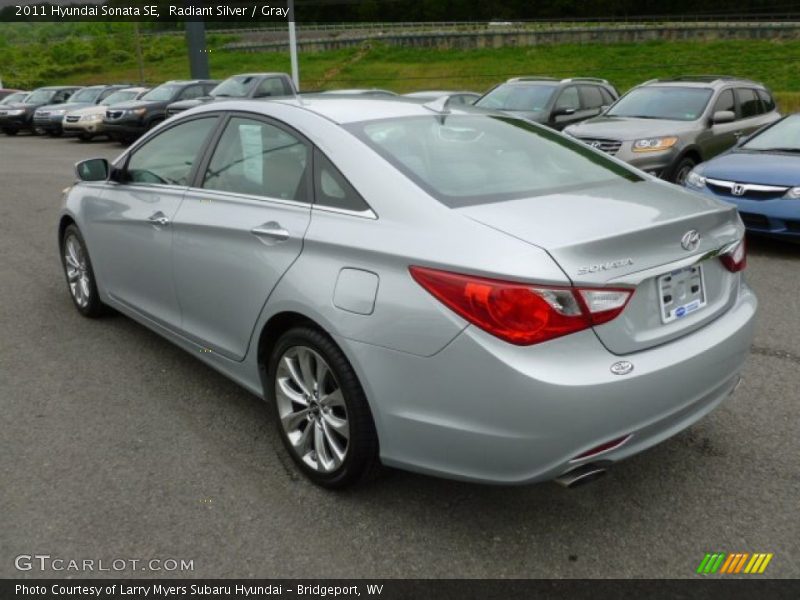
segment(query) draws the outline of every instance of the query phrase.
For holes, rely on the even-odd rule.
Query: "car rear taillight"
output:
[[[413,266],[409,270],[414,280],[445,305],[468,321],[501,339],[517,345],[531,345],[586,329],[592,326],[612,320],[621,313],[632,295],[631,289],[582,288],[532,285],[491,279],[421,267]]]
[[[746,268],[747,261],[746,242],[745,238],[742,238],[739,243],[729,250],[724,254],[720,255],[720,259],[723,264],[729,271],[734,273],[742,271]]]

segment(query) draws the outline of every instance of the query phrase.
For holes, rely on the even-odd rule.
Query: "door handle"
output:
[[[158,211],[153,214],[147,219],[150,223],[154,225],[165,226],[169,225],[170,221],[163,212]]]
[[[281,242],[288,240],[290,236],[289,232],[285,229],[276,221],[272,221],[251,229],[251,233],[264,241]]]

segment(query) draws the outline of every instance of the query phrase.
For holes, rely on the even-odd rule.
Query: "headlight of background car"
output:
[[[128,114],[131,114],[139,116],[143,116],[147,113],[147,109],[145,108],[139,108],[135,109],[131,109]]]
[[[648,152],[665,150],[677,144],[678,138],[673,136],[667,137],[658,137],[641,139],[634,141],[632,150],[635,152]]]
[[[25,112],[24,109],[18,109],[14,110],[10,110],[5,113],[9,116],[17,116],[21,115]]]
[[[789,189],[784,196],[784,198],[791,199],[800,199],[800,187],[794,187],[790,189]]]
[[[88,114],[90,115],[85,115],[81,116],[80,121],[85,121],[83,122],[92,121],[100,121],[104,118],[102,114]]]
[[[685,181],[686,185],[692,187],[696,188],[700,188],[704,187],[706,182],[706,178],[700,175],[694,170],[687,175]]]

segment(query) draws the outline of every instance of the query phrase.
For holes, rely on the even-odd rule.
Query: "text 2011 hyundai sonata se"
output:
[[[150,327],[274,405],[281,438],[301,470],[316,483],[336,488],[362,480],[381,464],[478,482],[521,483],[555,479],[570,484],[591,478],[613,463],[666,439],[706,415],[734,390],[752,339],[757,300],[741,278],[746,259],[742,224],[732,206],[659,182],[595,150],[532,123],[471,108],[384,99],[310,96],[298,99],[217,103],[186,112],[153,130],[111,165],[98,158],[78,164],[79,182],[67,192],[58,232],[62,259],[72,299],[82,315],[95,317],[108,305]]]

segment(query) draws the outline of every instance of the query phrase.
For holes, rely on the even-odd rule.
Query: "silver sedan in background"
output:
[[[733,207],[657,180],[557,132],[511,116],[442,103],[421,104],[393,99],[321,95],[270,101],[221,102],[193,109],[156,127],[111,164],[100,158],[78,163],[79,181],[66,192],[57,235],[72,301],[82,315],[95,318],[111,307],[152,329],[274,405],[277,425],[288,452],[308,478],[325,487],[345,487],[376,473],[380,464],[466,480],[507,484],[553,480],[572,485],[594,479],[614,463],[670,437],[707,414],[734,390],[751,342],[757,301],[741,277],[746,261],[742,224]]]

